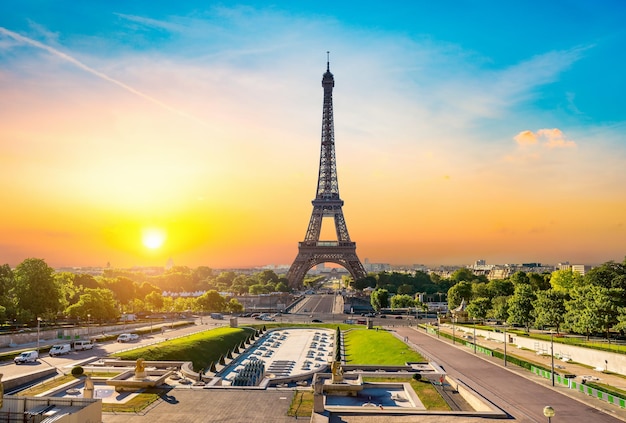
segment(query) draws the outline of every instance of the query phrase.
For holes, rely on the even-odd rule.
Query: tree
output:
[[[44,260],[33,258],[28,258],[18,265],[14,270],[15,282],[13,292],[15,296],[18,316],[21,321],[27,321],[46,316],[53,317],[59,309],[60,299],[60,292],[53,275],[54,270],[46,264]]]
[[[370,302],[372,306],[376,311],[380,311],[380,309],[389,307],[389,292],[384,289],[378,289],[373,291],[370,298]]]
[[[290,292],[290,288],[289,288],[288,284],[283,281],[281,281],[276,284],[275,289],[278,292],[283,292],[285,293]]]
[[[494,317],[492,318],[503,321],[507,321],[509,316],[508,311],[508,300],[511,296],[497,296],[492,299],[491,304],[492,302],[492,307],[487,316]]]
[[[618,323],[620,304],[623,300],[623,290],[620,288],[608,288],[596,285],[584,285],[579,287],[574,288],[570,294],[572,300],[566,301],[566,306],[567,312],[565,318],[566,323],[571,330],[577,333],[586,334],[587,340],[592,332],[606,331],[607,339],[610,327]]]
[[[136,296],[135,286],[135,282],[131,279],[127,277],[123,276],[118,276],[113,280],[109,280],[105,287],[109,288],[112,291],[117,299],[120,303],[125,305],[130,303]]]
[[[110,289],[100,288],[93,289],[87,288],[80,296],[77,303],[69,306],[66,310],[66,313],[73,318],[79,318],[85,321],[89,318],[93,321],[111,320],[116,319],[119,315],[118,307],[113,294]]]
[[[561,292],[566,293],[570,292],[574,287],[580,286],[584,283],[582,275],[578,272],[577,273],[570,269],[566,270],[557,270],[551,273],[550,284],[553,290]]]
[[[466,268],[461,268],[456,270],[455,270],[450,277],[450,281],[451,280],[455,282],[459,282],[463,281],[470,282],[477,278],[477,277],[470,269]]]
[[[514,288],[513,282],[507,279],[507,280],[498,279],[494,279],[487,283],[487,287],[491,298],[503,296],[509,296],[513,295],[515,286]]]
[[[368,276],[356,280],[352,283],[352,287],[355,289],[360,291],[368,287],[372,287],[373,288],[376,286],[377,282],[376,278],[374,276],[368,275]]]
[[[391,299],[391,308],[407,308],[414,307],[415,305],[415,300],[410,295],[406,294],[401,294],[397,295],[394,295]]]
[[[226,306],[228,310],[232,313],[240,313],[244,308],[242,304],[236,299],[235,298],[231,298],[229,302],[228,302]]]
[[[472,318],[481,319],[485,319],[488,313],[491,308],[491,299],[484,297],[480,297],[475,299],[471,300],[466,309],[468,313]]]
[[[530,326],[533,320],[533,302],[536,297],[530,284],[524,283],[517,283],[513,296],[508,299],[508,310],[509,316],[507,321],[510,323],[515,323],[524,325],[526,332],[529,332]]]
[[[566,310],[565,304],[566,294],[559,290],[550,289],[545,291],[538,291],[536,300],[533,303],[535,324],[538,326],[548,326],[555,327],[557,333],[559,333],[561,325],[564,321]]]
[[[531,283],[527,275],[524,271],[518,271],[509,277],[510,281],[516,286],[520,284],[527,284]]]
[[[451,310],[457,307],[461,304],[462,300],[470,301],[472,297],[472,283],[463,281],[458,283],[450,288],[447,295],[448,301],[448,308]]]
[[[195,300],[200,309],[205,312],[220,312],[224,310],[226,306],[226,302],[224,298],[215,290],[211,290],[198,297]]]
[[[163,307],[164,303],[163,296],[158,292],[150,292],[149,294],[145,296],[145,300],[144,301],[147,307],[152,311],[157,310],[161,310]]]
[[[398,287],[397,292],[399,294],[412,294],[415,292],[413,286],[409,284],[403,284]]]

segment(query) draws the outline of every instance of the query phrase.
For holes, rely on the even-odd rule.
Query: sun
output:
[[[143,245],[149,249],[158,249],[165,243],[166,235],[164,231],[159,229],[151,228],[152,229],[147,229],[143,231],[142,238]]]

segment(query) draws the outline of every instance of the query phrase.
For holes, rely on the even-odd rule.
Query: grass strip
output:
[[[313,410],[313,392],[310,390],[296,390],[292,399],[290,407],[287,413],[288,416],[295,417],[305,417],[310,418],[312,414]]]
[[[426,361],[423,356],[413,350],[406,344],[396,338],[389,332],[382,330],[355,329],[345,333],[344,338],[346,358],[346,364],[361,365],[403,365],[409,362],[422,362]]]

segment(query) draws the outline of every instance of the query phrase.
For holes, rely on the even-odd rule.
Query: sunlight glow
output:
[[[166,235],[164,231],[159,229],[152,228],[144,230],[142,237],[142,241],[145,247],[152,249],[158,249],[165,243]]]

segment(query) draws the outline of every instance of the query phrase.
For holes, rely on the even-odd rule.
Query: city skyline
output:
[[[338,180],[347,226],[361,259],[390,264],[464,265],[484,258],[488,263],[561,262],[592,264],[625,259],[626,163],[625,60],[620,53],[626,43],[626,7],[619,1],[505,5],[495,1],[398,4],[381,10],[378,2],[363,2],[358,9],[326,2],[248,2],[208,6],[200,2],[81,3],[9,1],[0,4],[0,176],[5,201],[0,210],[0,263],[17,264],[29,257],[42,258],[53,267],[110,265],[117,267],[164,265],[170,256],[176,264],[220,268],[292,263],[305,233],[317,182],[322,110],[321,80],[328,50],[335,83],[333,95]]]

